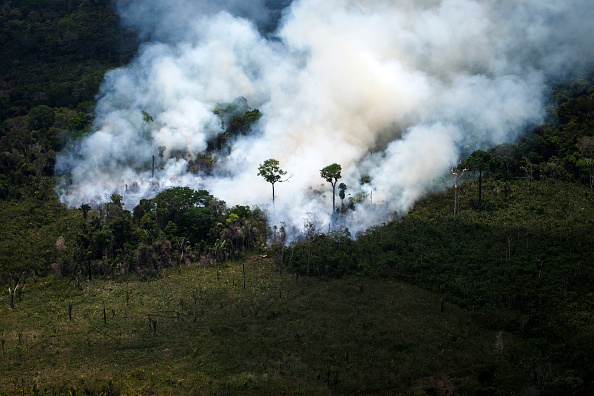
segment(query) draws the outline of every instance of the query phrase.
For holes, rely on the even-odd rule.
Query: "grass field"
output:
[[[409,285],[385,279],[351,276],[336,280],[298,277],[287,271],[281,272],[271,259],[255,255],[240,263],[229,263],[218,268],[182,267],[169,270],[159,278],[143,280],[137,278],[85,281],[47,278],[28,281],[13,310],[6,291],[0,301],[0,331],[2,338],[2,353],[0,357],[0,394],[271,394],[471,394],[478,389],[522,391],[525,374],[513,369],[507,358],[517,341],[508,333],[483,330],[473,322],[470,314],[446,302],[441,313],[441,297]]]

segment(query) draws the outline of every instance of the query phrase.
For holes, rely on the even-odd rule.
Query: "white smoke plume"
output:
[[[123,23],[136,29],[145,41],[130,65],[108,72],[102,85],[93,132],[75,148],[61,154],[56,169],[65,176],[58,192],[68,206],[107,201],[113,192],[121,194],[129,207],[167,187],[181,185],[205,189],[230,204],[271,205],[271,186],[257,175],[260,162],[273,157],[292,176],[288,182],[276,185],[277,201],[271,220],[301,227],[306,213],[314,213],[327,226],[331,214],[331,187],[320,178],[320,169],[335,162],[341,164],[348,194],[367,193],[367,200],[385,204],[378,211],[362,204],[345,224],[357,230],[386,220],[391,212],[403,213],[447,174],[463,153],[512,140],[544,118],[548,82],[592,65],[594,5],[590,0],[555,1],[551,0],[318,0],[264,1],[120,0],[117,4]],[[230,153],[220,154],[218,166],[210,174],[188,172],[188,160],[196,158],[223,129],[220,118],[212,111],[220,104],[232,102],[239,97],[245,98],[250,108],[257,108],[264,114],[249,133],[234,138]],[[163,158],[157,157],[156,182],[151,177],[151,162],[160,145],[166,147]],[[360,186],[361,176],[370,176],[371,183]],[[144,110],[154,121],[145,121]]]

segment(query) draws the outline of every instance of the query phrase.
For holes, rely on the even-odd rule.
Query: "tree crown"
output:
[[[465,160],[463,166],[469,169],[474,170],[478,170],[489,171],[495,169],[499,163],[499,159],[491,153],[481,150],[476,150]]]
[[[334,163],[328,166],[327,166],[321,170],[320,169],[320,173],[321,177],[325,179],[325,180],[333,185],[337,182],[337,180],[341,178],[341,169],[342,171],[341,165],[337,164],[338,163]]]
[[[281,169],[279,165],[279,161],[275,159],[269,159],[260,164],[258,176],[262,176],[266,181],[273,184],[279,181],[287,172]]]

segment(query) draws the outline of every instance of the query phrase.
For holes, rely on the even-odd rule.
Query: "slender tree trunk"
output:
[[[456,180],[454,188],[455,195],[454,206],[454,211],[453,209],[454,217],[455,217],[457,213],[457,202],[458,198],[457,189],[457,180]]]
[[[478,203],[479,207],[480,207],[482,199],[482,166],[480,166],[479,169],[479,192]]]
[[[452,167],[451,172],[454,177],[454,193],[455,197],[454,204],[454,219],[459,210],[458,205],[459,198],[458,195],[458,182],[459,180],[467,169],[459,170],[458,167],[461,164],[459,163],[458,162],[458,166]]]
[[[332,215],[334,215],[335,211],[335,190],[336,182],[332,184],[333,190],[333,208]]]

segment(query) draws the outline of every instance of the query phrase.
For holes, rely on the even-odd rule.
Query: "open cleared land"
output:
[[[441,297],[401,282],[354,276],[328,281],[281,272],[269,257],[253,256],[243,264],[230,263],[219,268],[182,267],[166,271],[162,277],[145,281],[137,279],[101,280],[77,284],[77,280],[46,278],[27,282],[20,301],[11,310],[7,298],[3,296],[1,306],[3,350],[0,361],[0,393],[15,394],[53,393],[106,394],[373,394],[397,393],[412,394],[460,392],[495,383],[506,383],[509,389],[522,390],[525,373],[511,368],[507,360],[517,341],[509,333],[483,330],[474,323],[468,312],[446,302],[441,313]]]

